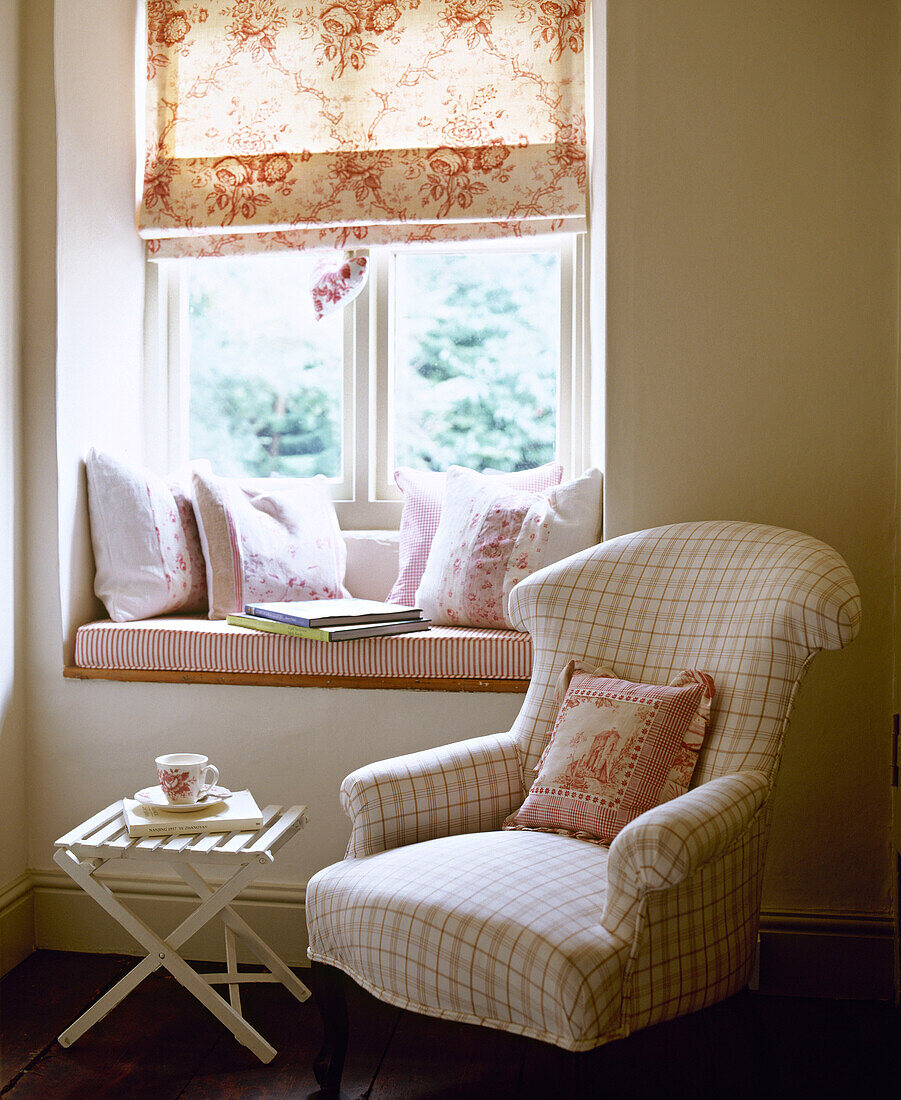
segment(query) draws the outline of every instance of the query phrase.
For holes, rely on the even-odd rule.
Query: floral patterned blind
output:
[[[156,256],[205,255],[284,248],[335,247],[583,230],[586,210],[585,0],[315,0],[309,3],[258,0],[147,0],[146,156],[138,212],[139,230]]]

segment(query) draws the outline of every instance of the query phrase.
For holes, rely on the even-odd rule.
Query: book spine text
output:
[[[151,823],[138,825],[129,829],[129,838],[149,836],[213,833],[226,833],[244,831],[254,831],[260,828],[262,823],[261,819],[248,819],[244,821],[229,822],[227,827],[211,828],[206,824],[197,822],[178,825],[163,823],[155,824]]]

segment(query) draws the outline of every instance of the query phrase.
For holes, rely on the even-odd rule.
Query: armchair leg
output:
[[[344,975],[340,970],[319,962],[311,962],[311,982],[324,1027],[324,1042],[314,1063],[314,1075],[322,1090],[335,1095],[339,1093],[348,1040],[348,1020],[345,994]]]

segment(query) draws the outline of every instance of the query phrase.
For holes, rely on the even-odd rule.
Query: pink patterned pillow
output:
[[[207,608],[207,589],[205,564],[199,530],[193,506],[190,483],[186,485],[171,477],[168,483],[173,496],[178,519],[176,527],[175,542],[179,542],[177,533],[179,528],[182,533],[182,547],[176,546],[176,561],[181,565],[177,551],[181,549],[187,564],[182,584],[184,595],[181,610],[188,611],[203,610]]]
[[[207,601],[205,566],[189,488],[178,473],[165,480],[144,467],[130,464],[92,447],[86,458],[88,499],[95,564],[95,591],[113,621],[131,621],[166,614],[206,609]],[[190,472],[184,471],[184,480],[190,481]]]
[[[460,467],[451,467],[447,474],[446,492],[440,521],[428,555],[426,567],[413,601],[437,625],[504,628],[514,626],[508,615],[508,599],[513,586],[529,574],[596,543],[600,534],[602,477],[599,470],[590,470],[578,479],[539,493],[512,488],[499,477],[483,475]]]
[[[651,808],[687,791],[709,722],[714,686],[711,676],[693,669],[681,672],[666,686],[645,685],[620,679],[612,671],[603,669],[591,672],[571,661],[561,673],[561,686],[569,682],[548,744],[535,770],[539,772],[521,808],[504,822],[504,828],[534,829],[561,833],[608,844],[626,824]]]
[[[441,472],[423,471],[400,466],[395,472],[395,482],[403,494],[404,500],[400,524],[399,575],[387,598],[391,602],[410,605],[414,603],[417,589],[424,573],[430,548],[440,520],[446,485],[446,474]],[[512,473],[490,474],[512,487],[538,493],[560,484],[564,468],[556,461],[533,469]]]
[[[238,481],[195,472],[193,479],[194,502],[206,564],[210,619],[223,619],[230,613],[243,611],[245,603],[313,599],[327,599],[350,595],[344,587],[346,552],[333,505],[322,482],[314,479],[276,484],[270,489],[264,480]]]

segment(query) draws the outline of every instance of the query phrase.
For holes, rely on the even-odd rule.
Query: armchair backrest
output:
[[[860,622],[860,594],[848,567],[835,550],[810,536],[779,528],[748,523],[708,521],[667,526],[618,537],[571,557],[521,581],[510,596],[511,621],[532,634],[533,679],[512,731],[523,759],[527,786],[555,719],[554,687],[559,670],[573,657],[595,667],[608,666],[623,678],[664,685],[681,669],[696,668],[712,675],[716,689],[711,725],[692,784],[751,768],[766,772],[773,782],[780,758],[783,737],[797,688],[813,655],[822,648],[839,649],[855,638]]]

